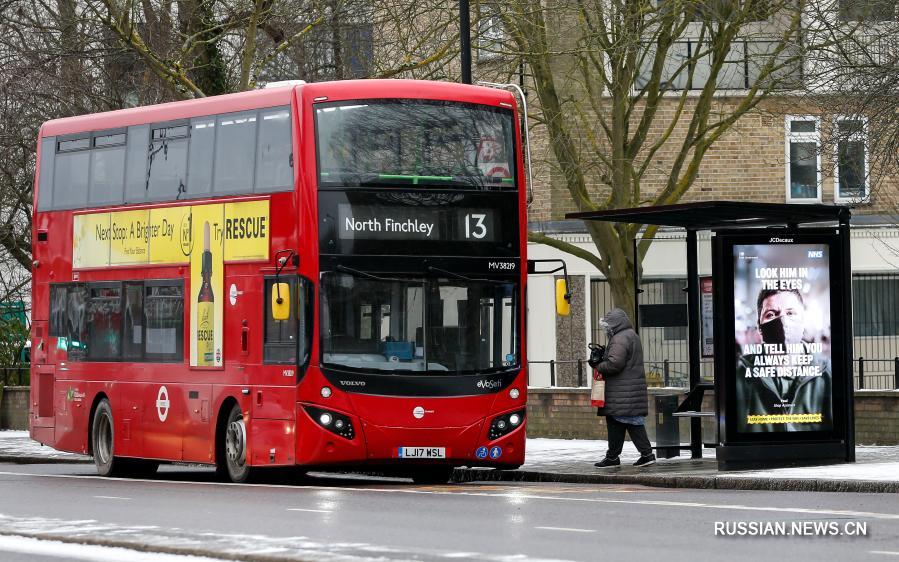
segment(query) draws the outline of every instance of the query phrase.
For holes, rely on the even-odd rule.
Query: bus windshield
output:
[[[392,372],[415,371],[438,375],[466,374],[496,371],[517,367],[519,363],[517,322],[519,302],[516,284],[483,280],[370,278],[342,273],[329,273],[322,276],[321,301],[323,365]]]
[[[480,105],[418,100],[367,100],[358,102],[334,104],[316,104],[316,130],[319,173],[319,185],[325,187],[418,186],[481,189],[515,189],[513,115],[511,110]]]

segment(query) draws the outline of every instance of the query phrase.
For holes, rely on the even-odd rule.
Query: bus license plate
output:
[[[446,459],[446,449],[443,447],[400,447],[398,451],[398,458],[421,459]]]

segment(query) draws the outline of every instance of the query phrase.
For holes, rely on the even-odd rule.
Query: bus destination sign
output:
[[[341,240],[365,239],[372,240],[415,240],[438,241],[494,242],[499,228],[493,211],[489,209],[424,207],[404,208],[370,205],[353,205],[344,203],[338,205],[338,235]]]

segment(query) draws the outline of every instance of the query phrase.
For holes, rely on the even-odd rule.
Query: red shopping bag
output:
[[[600,373],[597,371],[594,375],[591,390],[591,406],[596,407],[604,407],[605,403],[605,381]]]

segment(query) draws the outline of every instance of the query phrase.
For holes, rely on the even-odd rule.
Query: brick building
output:
[[[784,71],[801,82],[789,82],[737,121],[706,152],[692,187],[679,201],[726,200],[785,203],[847,204],[853,206],[853,270],[855,358],[863,360],[867,388],[893,388],[895,359],[899,353],[899,176],[876,159],[871,143],[878,133],[863,115],[846,116],[829,107],[827,96],[813,95],[798,86],[825,74],[820,61],[797,56]],[[534,276],[529,280],[528,305],[530,331],[527,344],[532,386],[577,386],[586,383],[587,342],[602,341],[597,321],[614,303],[604,274],[587,262],[545,245],[529,244],[529,258],[564,258],[572,276],[572,313],[565,318],[555,316],[553,278]],[[583,223],[563,220],[566,213],[577,210],[548,142],[548,132],[542,124],[531,124],[531,148],[534,159],[534,202],[529,211],[529,228],[595,253],[596,249]],[[649,132],[650,139],[662,135],[687,89],[682,117],[665,146],[655,154],[640,187],[646,202],[663,188],[699,95],[701,69],[695,69],[686,80],[672,79],[658,109],[657,124]],[[660,234],[643,261],[641,304],[685,304],[685,249],[682,232],[666,231]],[[776,16],[752,26],[753,36],[734,42],[726,71],[720,77],[712,111],[727,116],[744,98],[755,77],[753,53],[766,52],[779,25]],[[686,326],[668,326],[642,329],[650,382],[680,384],[685,381],[687,356]],[[534,86],[525,67],[510,71],[514,57],[503,56],[509,40],[500,17],[483,16],[475,76],[493,80],[512,77],[533,95]],[[866,20],[863,25],[879,26],[899,19],[894,2],[855,13],[858,2],[839,0],[826,13],[819,4],[814,15],[835,22]],[[547,27],[553,27],[558,73],[570,70],[572,63],[564,53],[577,43],[549,10]],[[710,276],[710,237],[700,235],[700,274]],[[670,52],[673,56],[695,50],[695,40],[687,32]],[[608,189],[594,176],[588,176],[587,189],[598,202]],[[802,35],[808,41],[808,30],[814,28],[810,14],[803,14]],[[574,143],[589,143],[590,131],[576,131]],[[573,83],[566,96],[586,96],[584,89]],[[555,324],[555,331],[532,329]],[[532,107],[540,102],[532,95],[528,96]]]

